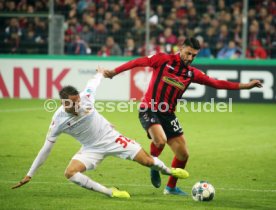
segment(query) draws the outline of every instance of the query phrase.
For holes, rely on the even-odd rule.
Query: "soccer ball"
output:
[[[192,188],[192,196],[195,201],[210,201],[214,198],[215,194],[215,190],[213,186],[209,183],[206,181],[198,181]]]

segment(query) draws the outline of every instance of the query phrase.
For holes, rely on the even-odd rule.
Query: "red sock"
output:
[[[171,165],[173,169],[174,168],[185,168],[185,166],[187,162],[187,160],[183,161],[179,160],[175,157],[174,158]],[[175,187],[177,182],[178,178],[176,178],[172,176],[170,176],[167,184],[168,187],[173,188]]]
[[[150,154],[153,156],[158,157],[161,153],[163,151],[164,147],[162,148],[157,148],[153,142],[151,142],[150,149]]]

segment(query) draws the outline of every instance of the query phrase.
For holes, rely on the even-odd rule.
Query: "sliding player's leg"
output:
[[[171,176],[183,179],[187,178],[189,176],[188,172],[180,168],[168,168],[161,160],[156,157],[153,157],[148,154],[141,148],[141,149],[137,154],[134,159],[134,161],[135,161],[141,164],[141,165],[149,167],[154,170],[159,171],[163,174],[166,175],[171,175]]]
[[[126,137],[121,135],[112,143],[112,142],[109,143],[106,148],[106,155],[110,155],[119,157],[123,159],[128,159],[133,160],[144,166],[146,166],[157,171],[161,171],[163,174],[167,175],[171,175],[178,178],[182,178],[183,179],[188,177],[189,176],[188,172],[180,168],[171,169],[166,166],[163,162],[156,157],[153,157],[146,153],[145,151],[137,142]]]
[[[124,191],[119,191],[118,189],[114,188],[108,188],[94,181],[87,176],[83,174],[83,172],[89,169],[94,169],[103,158],[104,157],[100,155],[98,156],[94,154],[93,157],[91,155],[87,154],[81,154],[77,153],[73,158],[69,164],[65,171],[65,175],[67,179],[76,184],[84,188],[98,192],[106,195],[112,197],[125,198],[129,198],[130,196],[128,192]]]
[[[145,130],[147,132],[148,136],[152,141],[150,147],[150,154],[155,157],[158,157],[162,152],[165,146],[166,142],[167,139],[164,131],[161,125],[160,121],[156,112],[152,112],[151,110],[143,110],[145,111],[140,110],[139,113],[139,119],[142,126]],[[154,187],[159,188],[161,185],[161,180],[160,176],[159,171],[152,169],[151,168],[150,173],[151,181]]]
[[[188,160],[189,155],[186,141],[183,134],[179,136],[168,139],[167,145],[168,144],[169,145],[173,152],[174,152],[175,156],[172,162],[172,165],[170,165],[174,168],[182,168],[184,169]],[[177,178],[172,176],[170,176],[166,187],[164,190],[164,194],[186,195],[188,194],[186,193],[177,187],[176,186],[177,182]]]

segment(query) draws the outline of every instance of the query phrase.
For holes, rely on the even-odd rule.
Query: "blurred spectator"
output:
[[[276,59],[276,39],[273,43],[272,41],[271,52],[271,57],[272,59]]]
[[[207,43],[205,43],[203,38],[204,37],[200,36],[195,37],[197,38],[200,44],[201,49],[200,50],[198,54],[197,53],[197,57],[202,58],[210,58],[214,57],[212,56],[210,48],[209,48]]]
[[[36,37],[35,33],[33,29],[29,29],[24,37],[23,36],[22,42],[22,44],[23,42],[25,47],[23,52],[29,54],[37,54],[39,50],[37,49],[39,48],[31,48],[30,46],[34,45],[38,42],[36,42]]]
[[[259,40],[260,39],[259,28],[259,24],[257,20],[253,20],[249,28],[248,37],[248,42],[250,43],[256,40]]]
[[[229,41],[228,45],[224,47],[218,52],[217,57],[217,58],[222,59],[236,59],[240,57],[241,53],[241,49],[237,47],[236,46],[235,42],[231,40],[232,41]]]
[[[164,44],[169,44],[173,45],[177,43],[177,38],[172,32],[172,28],[168,27],[166,29],[165,27],[164,33],[159,36],[159,43]]]
[[[160,5],[157,5],[156,10],[156,16],[157,14],[159,24],[163,25],[165,20],[166,15],[164,13],[164,8],[162,4],[158,4]]]
[[[103,23],[106,27],[108,31],[110,31],[112,27],[112,13],[109,11],[105,13],[105,15]]]
[[[8,46],[10,50],[12,53],[16,53],[17,52],[19,47],[20,41],[22,35],[22,31],[20,27],[19,26],[18,20],[16,18],[12,18],[10,21],[9,25],[5,28],[5,34],[4,43],[8,44]]]
[[[121,28],[120,22],[118,21],[116,21],[112,23],[112,27],[110,31],[109,36],[112,36],[114,39],[116,43],[117,43],[121,46],[123,46],[125,41],[125,34],[123,30]]]
[[[211,52],[212,55],[216,55],[217,51],[216,48],[217,40],[215,34],[215,28],[213,27],[209,27],[207,30],[207,31],[204,37],[205,37],[205,42],[208,43],[209,46],[213,46],[214,47],[210,48]]]
[[[148,55],[152,55],[158,53],[162,52],[161,51],[161,49],[160,45],[157,44],[157,42],[156,37],[151,37],[150,39],[150,43],[148,47],[149,50]],[[138,51],[141,56],[146,56],[146,47],[144,44],[143,47],[139,48]]]
[[[68,46],[68,54],[77,55],[83,55],[90,54],[91,52],[91,51],[86,42],[84,40],[83,41],[79,35],[74,35],[74,39],[73,40]]]
[[[128,38],[126,41],[126,45],[124,49],[124,56],[138,56],[138,54],[137,49],[135,45],[135,41],[132,38]]]
[[[131,29],[131,33],[134,39],[138,45],[143,45],[145,38],[145,27],[141,20],[142,19],[137,18],[135,21],[134,25]]]
[[[177,43],[177,38],[172,32],[172,28],[168,27],[164,30],[164,33],[160,35],[158,40],[161,45],[166,53],[173,53],[173,49],[174,47]]]
[[[232,40],[236,43],[236,47],[242,47],[242,26],[243,22],[242,11],[242,1],[233,0],[151,0],[150,23],[150,27],[151,31],[150,36],[155,44],[150,44],[151,51],[162,51],[173,53],[176,51],[177,41],[178,37],[199,36],[203,38],[205,47],[208,46],[213,56],[217,58],[217,53]],[[55,14],[63,15],[65,19],[64,29],[66,50],[75,42],[75,34],[79,35],[83,41],[91,47],[94,54],[102,50],[108,36],[112,37],[122,50],[124,48],[126,39],[132,37],[140,54],[145,53],[145,0],[54,0],[55,4]],[[24,41],[30,42],[33,33],[36,43],[29,48],[39,48],[38,53],[47,53],[48,29],[48,19],[44,18],[22,17],[18,18],[4,17],[0,19],[0,53],[25,53]],[[248,44],[256,40],[260,41],[266,52],[268,57],[275,58],[275,48],[276,2],[272,0],[249,0],[248,23]],[[49,10],[48,0],[0,0],[0,11],[7,13],[47,13]],[[110,54],[109,49],[107,49],[105,55]],[[204,52],[205,48],[203,49],[200,54]],[[42,47],[45,51],[41,51]]]
[[[88,45],[93,42],[93,38],[95,33],[94,33],[93,29],[91,29],[88,25],[84,25],[81,32],[80,31],[80,36],[82,40],[86,42]]]
[[[241,28],[242,26],[237,24],[237,25],[234,26],[233,35],[233,39],[238,47],[241,47],[242,45],[242,28]]]
[[[115,42],[113,37],[109,36],[108,36],[106,40],[106,44],[103,46],[101,48],[98,52],[97,54],[101,56],[118,56],[122,55],[122,51],[118,44]]]
[[[225,24],[224,24],[220,26],[219,35],[218,33],[217,40],[217,44],[216,46],[218,50],[222,48],[223,47],[228,44],[231,38],[230,31],[229,33],[228,26]]]
[[[11,0],[9,0],[5,2],[5,9],[6,7],[5,11],[8,12],[16,12],[16,2]]]
[[[110,56],[110,51],[106,46],[102,46],[101,48],[97,53],[98,57],[99,56],[105,57]]]
[[[271,51],[273,47],[272,45],[273,41],[276,37],[275,36],[275,26],[271,25],[268,21],[265,21],[263,25],[263,28],[260,33],[260,39],[263,46],[265,46],[268,56],[271,57]],[[273,36],[274,33],[274,38]]]
[[[205,31],[206,30],[210,27],[211,19],[210,15],[206,13],[204,14],[203,15],[203,16],[199,23],[200,28]]]
[[[108,32],[104,24],[103,23],[99,23],[96,27],[93,39],[93,43],[94,43],[98,45],[103,45],[105,42],[108,35]]]
[[[246,53],[246,57],[252,59],[265,59],[267,58],[267,54],[265,50],[261,45],[261,44],[259,40],[255,40],[251,42],[248,49]]]

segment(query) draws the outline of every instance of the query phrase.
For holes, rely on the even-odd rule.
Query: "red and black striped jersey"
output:
[[[181,99],[184,93],[188,87],[192,82],[207,85],[219,89],[239,89],[239,83],[226,81],[222,80],[218,80],[209,77],[197,68],[190,66],[186,67],[182,61],[179,54],[171,55],[163,53],[159,53],[152,56],[144,57],[133,60],[126,63],[116,68],[115,71],[117,73],[130,69],[137,67],[144,67],[148,66],[153,68],[153,73],[147,90],[141,104],[142,107],[146,105],[152,107],[154,106],[155,110],[165,110],[167,105],[168,112],[174,112],[178,99]]]

